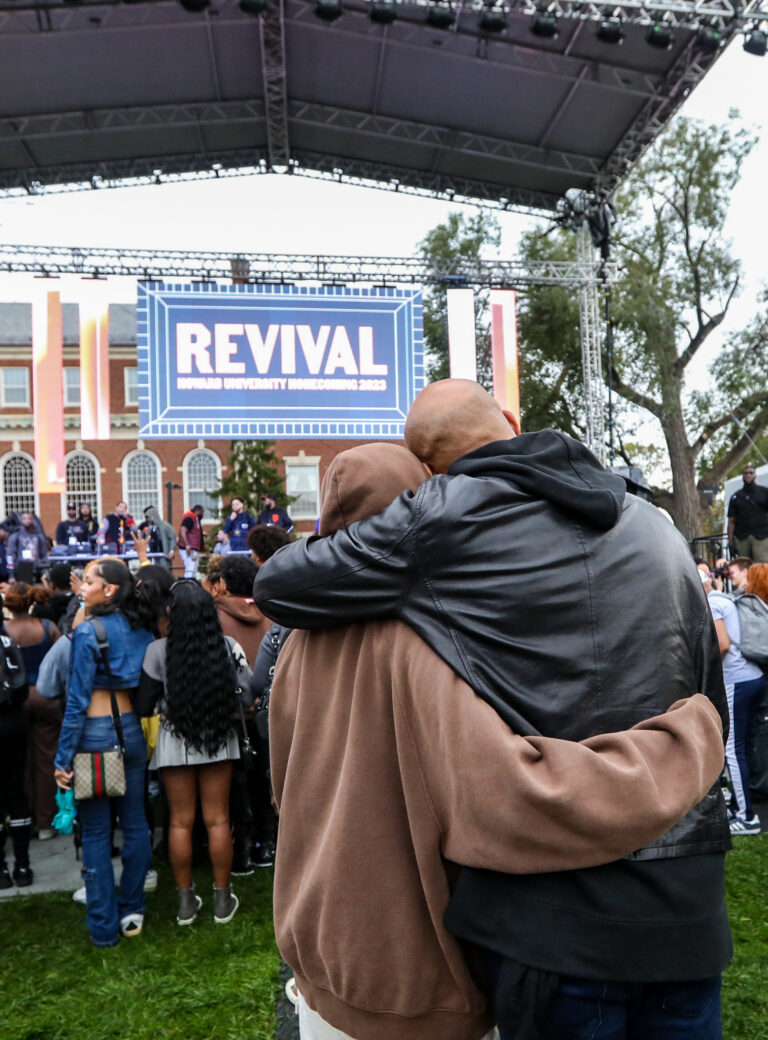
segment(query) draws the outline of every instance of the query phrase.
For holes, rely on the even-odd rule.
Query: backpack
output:
[[[24,662],[21,651],[17,643],[7,632],[3,624],[0,628],[0,708],[19,706],[26,700],[28,693],[28,686]]]
[[[762,668],[768,667],[768,606],[758,596],[751,594],[745,594],[735,599],[741,627],[741,640],[739,647],[743,656]]]

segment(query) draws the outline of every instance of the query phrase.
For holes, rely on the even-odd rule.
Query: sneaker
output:
[[[0,868],[0,890],[8,889],[13,887],[13,881],[6,865],[4,863]]]
[[[730,826],[730,831],[732,835],[749,835],[761,833],[761,824],[758,816],[754,814],[749,821],[739,816],[732,817],[729,822]]]
[[[17,887],[21,888],[32,886],[34,879],[34,874],[32,870],[28,865],[22,866],[17,864],[14,868],[13,875],[13,880]]]
[[[87,902],[86,888],[84,884],[72,894],[72,900],[81,905],[85,906]]]
[[[233,862],[231,872],[231,876],[240,877],[250,876],[254,874],[256,864],[248,857],[243,857]]]
[[[120,921],[120,932],[123,937],[134,937],[142,934],[144,914],[135,913],[124,916]]]
[[[194,889],[187,890],[179,890],[179,911],[177,917],[177,924],[181,926],[191,925],[195,920],[202,906],[202,899],[194,893]]]
[[[57,836],[57,831],[52,828],[43,828],[38,831],[38,840],[43,841],[51,840]]]
[[[143,891],[146,893],[156,891],[158,884],[158,876],[157,871],[153,869],[149,869],[145,876]]]
[[[232,920],[239,906],[239,901],[236,895],[231,892],[231,885],[221,889],[214,887],[214,922],[218,924],[225,924]]]
[[[253,853],[253,860],[254,864],[257,868],[274,866],[275,848],[273,843],[269,842],[265,842],[255,846]]]

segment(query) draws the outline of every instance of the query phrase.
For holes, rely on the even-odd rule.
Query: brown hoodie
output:
[[[243,649],[249,664],[253,666],[262,640],[271,625],[270,620],[266,618],[252,600],[227,594],[216,597],[215,603],[223,633],[235,639]]]
[[[697,696],[625,733],[601,735],[578,744],[544,737],[520,738],[402,621],[367,622],[329,631],[292,633],[279,657],[270,710],[272,777],[281,817],[275,884],[275,925],[278,944],[307,1003],[328,1022],[358,1040],[479,1040],[491,1025],[484,998],[471,977],[459,944],[441,924],[450,893],[451,861],[498,871],[542,872],[594,865],[616,859],[656,838],[704,796],[722,768],[723,752],[720,718],[706,698]],[[420,465],[402,446],[371,444],[342,453],[333,463],[323,483],[321,529],[327,532],[378,510],[404,488],[414,489],[423,477]]]

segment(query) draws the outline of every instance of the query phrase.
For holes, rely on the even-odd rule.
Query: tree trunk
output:
[[[695,466],[688,440],[679,400],[670,404],[661,422],[668,450],[672,475],[673,498],[670,509],[675,525],[689,542],[701,534],[699,510],[700,503],[696,485]]]

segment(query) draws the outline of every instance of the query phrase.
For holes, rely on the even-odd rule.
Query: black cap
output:
[[[77,506],[75,502],[68,502],[67,505],[67,510],[76,510]]]

